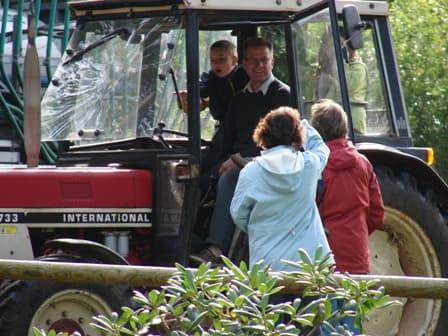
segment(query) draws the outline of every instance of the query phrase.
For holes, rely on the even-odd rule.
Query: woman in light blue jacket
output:
[[[246,165],[240,173],[230,210],[233,220],[239,228],[248,233],[250,266],[262,259],[266,265],[271,265],[271,271],[298,271],[298,269],[281,260],[298,261],[297,251],[302,247],[313,259],[318,246],[322,245],[324,255],[330,251],[323,227],[315,201],[317,184],[329,156],[329,150],[316,130],[305,120],[300,120],[299,111],[289,107],[281,107],[267,114],[258,124],[253,136],[255,143],[263,149],[261,155]]]

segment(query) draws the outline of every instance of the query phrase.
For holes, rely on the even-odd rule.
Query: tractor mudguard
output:
[[[106,246],[96,242],[80,239],[62,238],[60,239],[55,239],[48,241],[45,245],[47,251],[58,252],[62,250],[65,254],[77,256],[82,260],[91,260],[93,259],[105,264],[128,265],[129,263],[120,255]],[[54,258],[57,258],[56,254]]]

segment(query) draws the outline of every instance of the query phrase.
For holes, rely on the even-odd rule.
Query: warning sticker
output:
[[[0,225],[0,234],[16,234],[17,229],[16,226],[12,225]]]

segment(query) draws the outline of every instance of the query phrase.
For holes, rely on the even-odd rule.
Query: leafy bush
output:
[[[298,271],[291,273],[270,273],[268,268],[259,263],[248,269],[243,261],[238,268],[227,258],[223,257],[224,268],[212,268],[210,264],[203,264],[197,269],[189,269],[177,264],[177,271],[161,289],[153,289],[147,293],[134,291],[135,308],[123,307],[121,314],[114,312],[111,317],[95,316],[93,327],[108,336],[131,335],[295,335],[317,335],[316,330],[323,330],[325,335],[337,335],[346,336],[353,335],[341,321],[343,318],[352,317],[358,327],[372,308],[394,304],[384,292],[384,288],[378,288],[378,281],[356,281],[346,274],[337,280],[334,273],[334,266],[329,261],[329,255],[323,256],[320,248],[314,261],[302,250],[298,251],[301,261],[297,262],[285,261],[297,267]],[[301,297],[290,296],[288,301],[282,291],[285,287],[280,283],[295,282],[304,289]],[[45,332],[34,329],[35,336],[45,336]],[[69,336],[50,332],[47,336]]]
[[[435,148],[435,167],[444,179],[448,181],[448,106],[445,101],[448,93],[448,77],[446,76],[447,62],[448,22],[446,18],[448,14],[448,7],[444,1],[424,0],[389,0],[391,11],[391,29],[394,40],[401,80],[414,142],[415,146],[430,146]]]

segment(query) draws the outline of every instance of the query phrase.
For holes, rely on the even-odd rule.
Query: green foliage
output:
[[[34,336],[83,336],[77,332],[70,334],[69,334],[65,332],[58,332],[58,333],[53,330],[51,330],[47,333],[43,330],[38,330],[37,328],[33,328],[33,330]]]
[[[448,7],[446,2],[431,0],[396,0],[389,2],[391,6],[391,28],[394,39],[401,79],[415,145],[420,146],[429,146],[434,147],[436,154],[435,168],[448,181],[448,106],[445,101],[448,93],[448,78],[445,73],[448,66],[447,49],[448,37],[446,33],[448,29]]]
[[[154,289],[146,293],[134,291],[134,300],[138,308],[123,307],[120,315],[115,312],[109,317],[95,315],[93,327],[106,335],[112,336],[129,335],[272,335],[314,335],[317,329],[323,328],[330,335],[348,336],[353,334],[340,322],[343,317],[351,316],[355,318],[355,322],[359,327],[369,312],[376,307],[385,306],[397,303],[389,300],[382,287],[378,287],[378,281],[355,281],[347,275],[337,278],[334,273],[334,266],[329,255],[322,256],[322,249],[318,250],[314,261],[304,250],[298,250],[300,262],[285,261],[297,267],[297,272],[287,273],[270,273],[269,268],[259,263],[248,269],[244,261],[237,266],[223,256],[224,267],[220,268],[212,268],[210,264],[203,264],[197,269],[190,269],[177,264],[177,271],[161,289]],[[299,283],[304,289],[301,297],[282,295],[283,286],[279,285],[279,280]],[[36,336],[46,336],[43,332],[34,331]],[[49,332],[48,336],[57,336]]]

